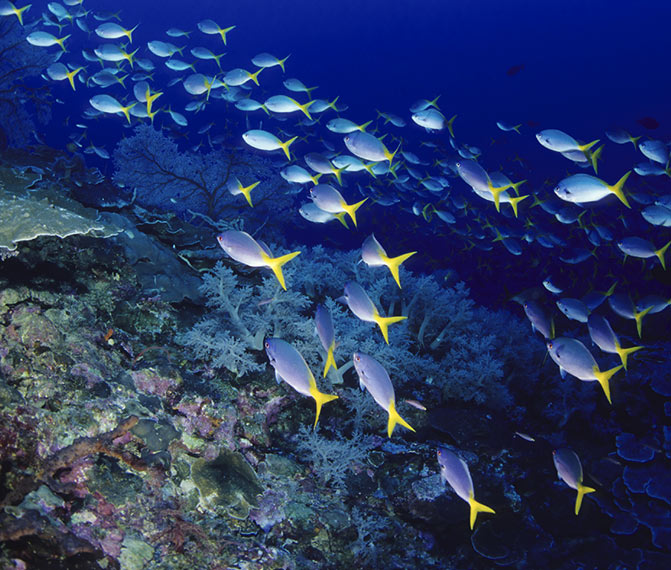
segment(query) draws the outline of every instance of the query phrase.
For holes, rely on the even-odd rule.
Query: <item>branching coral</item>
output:
[[[237,177],[248,184],[254,181],[262,182],[253,193],[254,209],[269,215],[269,205],[275,214],[289,203],[288,197],[277,191],[287,186],[272,169],[269,161],[241,150],[231,151],[219,149],[204,153],[193,151],[181,151],[176,143],[162,132],[146,124],[136,127],[134,136],[122,140],[114,150],[115,180],[118,185],[137,190],[137,202],[144,206],[172,210],[183,216],[190,211],[225,220],[230,220],[238,217],[242,206],[239,196],[235,197],[230,194],[227,187],[230,181]]]

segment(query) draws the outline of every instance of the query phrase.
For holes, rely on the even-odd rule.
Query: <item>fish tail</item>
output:
[[[28,10],[31,6],[31,4],[27,4],[27,5],[20,8],[14,8],[14,12],[16,15],[18,19],[20,24],[23,25],[23,12]]]
[[[642,325],[643,319],[647,314],[653,307],[651,306],[640,312],[635,311],[634,316],[636,323],[638,336],[642,339]]]
[[[475,500],[473,496],[470,496],[469,500],[468,500],[470,508],[470,526],[471,530],[473,529],[478,513],[483,512],[495,514],[495,511],[491,508]]]
[[[491,182],[489,182],[489,189],[493,196],[495,205],[497,212],[500,212],[500,194],[508,188],[509,186],[496,187],[492,186]]]
[[[416,251],[414,251],[395,257],[391,258],[386,256],[382,256],[383,261],[390,271],[397,285],[401,288],[399,273],[399,268],[402,263],[413,255],[417,253]]]
[[[390,152],[385,148],[385,157],[389,162],[389,167],[391,171],[391,166],[394,158],[396,154],[397,154],[401,147],[401,146],[400,142],[395,151],[391,152]]]
[[[251,190],[255,188],[259,183],[258,181],[246,187],[240,187],[240,192],[243,194],[247,201],[251,208],[253,205],[251,197]]]
[[[135,29],[139,26],[139,22],[138,24],[129,30],[125,30],[125,34],[128,38],[131,43],[132,43],[132,34]]]
[[[522,125],[523,124],[518,124],[514,126],[513,125],[512,130],[514,130],[517,134],[521,134],[519,129]]]
[[[287,157],[288,160],[291,161],[291,156],[289,150],[290,145],[299,137],[295,136],[284,142],[280,142],[280,146],[284,152]]]
[[[594,152],[589,154],[589,159],[594,170],[595,174],[598,174],[598,160],[600,160],[603,149],[605,145],[600,145]]]
[[[71,71],[66,74],[73,90],[74,91],[76,90],[75,86],[74,79],[78,72],[85,68],[81,67],[80,67],[73,70]]]
[[[354,224],[357,228],[356,212],[361,206],[365,202],[368,200],[365,197],[364,200],[353,204],[347,204],[343,203],[342,206],[345,211],[350,217]]]
[[[530,195],[522,195],[524,196],[513,197],[515,198],[510,198],[510,203],[513,209],[515,217],[517,218],[518,216],[518,204],[523,200],[529,196]]]
[[[366,127],[372,123],[372,120],[369,121],[357,126],[357,129],[361,131],[361,132],[365,132]]]
[[[589,153],[590,149],[597,144],[600,140],[601,139],[597,139],[595,140],[583,145],[580,145],[579,148],[585,155],[588,159],[590,158]]]
[[[610,191],[617,196],[620,200],[626,207],[631,208],[631,207],[623,191],[624,185],[631,173],[631,171],[629,171],[619,179],[614,185],[609,187]]]
[[[129,124],[131,123],[130,115],[129,111],[134,107],[136,103],[132,103],[132,104],[125,107],[122,107],[121,110],[124,114]]]
[[[262,72],[264,68],[260,68],[255,72],[249,75],[250,79],[258,86],[259,86],[258,77],[258,75]],[[309,113],[308,116],[309,118]]]
[[[67,51],[64,45],[65,40],[67,40],[70,36],[71,38],[71,34],[69,34],[61,38],[58,38],[56,41],[63,51],[63,52],[67,52]]]
[[[618,371],[623,368],[623,365],[619,365],[615,367],[605,371],[600,371],[596,365],[593,371],[595,376],[602,388],[609,403],[612,405],[611,397],[610,392],[609,379]]]
[[[312,99],[312,94],[311,96],[312,91],[318,88],[318,86],[313,86],[315,87],[307,88],[306,87],[306,91],[309,99]]]
[[[457,114],[456,114],[451,117],[447,123],[448,130],[452,138],[454,138],[453,124],[456,118],[457,118]]]
[[[286,286],[282,270],[282,266],[302,252],[296,251],[279,257],[273,258],[264,254],[263,255],[264,260],[272,270],[281,286],[286,292]]]
[[[228,27],[223,29],[219,29],[219,33],[221,37],[224,44],[225,45],[227,45],[227,40],[226,35],[227,33],[235,28],[235,26],[230,26]]]
[[[398,413],[395,408],[395,402],[393,398],[390,402],[389,407],[388,414],[389,412],[387,431],[389,439],[392,435],[394,428],[397,423],[401,425],[414,432],[417,431],[409,425]]]
[[[428,102],[430,106],[435,108],[439,111],[439,107],[437,103],[441,95],[438,95],[436,98]]]
[[[328,349],[327,354],[324,371],[323,373],[323,377],[326,377],[328,371],[332,366],[337,371],[337,366],[335,362],[334,357],[335,342],[332,342]]]
[[[666,245],[661,248],[657,250],[655,250],[655,255],[657,256],[661,263],[664,270],[666,270],[665,260],[664,255],[666,251],[671,245],[671,241],[669,241]]]
[[[291,55],[291,53],[284,58],[280,60],[278,60],[278,63],[281,68],[283,73],[285,72],[285,67],[284,65],[285,63]]]
[[[340,212],[335,214],[334,213],[335,218],[347,229],[349,229],[345,217],[346,212]]]
[[[329,102],[327,106],[331,108],[332,110],[337,111],[337,109],[336,105],[339,98],[339,96],[337,96],[330,102]]]
[[[590,493],[595,492],[596,489],[580,484],[578,486],[575,507],[575,515],[577,516],[579,513],[584,495]]]
[[[340,186],[342,186],[342,172],[346,170],[348,166],[346,166],[342,168],[333,168],[332,166],[332,170],[331,172],[336,178]],[[312,103],[312,101],[309,102]]]
[[[309,120],[313,120],[309,112],[309,108],[314,102],[315,101],[311,100],[306,103],[301,105],[300,104],[298,105],[300,109],[306,116]]]
[[[388,335],[388,328],[390,325],[401,321],[407,319],[407,316],[389,317],[383,317],[377,314],[373,316],[376,323],[377,323],[380,329],[385,340],[386,344],[389,344]]]
[[[620,358],[625,371],[627,370],[627,360],[629,355],[645,347],[642,346],[637,346],[626,348],[621,347],[617,342],[615,348],[615,349]]]
[[[316,383],[313,378],[310,383],[310,394],[314,399],[316,403],[316,414],[313,429],[316,428],[323,404],[338,398],[339,396],[320,392],[316,385]]]
[[[637,142],[641,137],[642,136],[634,137],[629,136],[629,140],[633,145],[636,151],[637,149],[638,151],[638,146]]]
[[[375,164],[370,162],[366,163],[364,161],[363,165],[364,167],[367,171],[373,178],[377,178],[377,177],[373,169],[373,168]]]

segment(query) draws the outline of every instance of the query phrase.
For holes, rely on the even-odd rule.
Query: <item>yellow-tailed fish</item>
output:
[[[559,477],[570,487],[576,490],[577,494],[574,513],[578,516],[584,495],[595,491],[596,489],[583,485],[583,473],[581,464],[579,458],[575,452],[566,448],[562,448],[557,450],[553,451],[553,461]]]
[[[244,141],[250,146],[259,150],[269,151],[282,149],[288,160],[292,160],[289,149],[290,146],[298,137],[293,137],[288,140],[283,142],[280,139],[268,132],[263,130],[249,130],[242,135]]]
[[[345,284],[344,295],[341,299],[345,302],[353,313],[360,319],[366,322],[371,322],[376,323],[379,327],[386,343],[389,344],[388,335],[388,326],[408,318],[405,316],[382,317],[373,302],[362,287],[356,282],[350,281]]]
[[[356,212],[367,199],[361,201],[353,204],[348,204],[338,190],[327,184],[319,184],[310,189],[310,196],[317,207],[324,211],[334,214],[345,212],[349,215],[356,227],[357,225]]]
[[[301,354],[287,342],[278,338],[269,338],[264,341],[264,346],[271,365],[275,370],[275,374],[278,381],[284,380],[299,393],[314,398],[316,405],[316,413],[313,428],[316,427],[323,404],[338,398],[338,395],[327,394],[319,391],[313,374]]]
[[[377,240],[374,235],[370,235],[364,242],[362,246],[362,259],[368,266],[372,267],[387,266],[399,288],[401,288],[399,273],[399,269],[401,264],[417,252],[413,251],[393,258],[388,256],[385,250]]]
[[[227,189],[231,195],[236,196],[242,194],[245,198],[250,206],[253,207],[251,196],[251,192],[254,188],[260,184],[260,181],[253,182],[251,185],[244,186],[237,177],[233,177],[227,184]]]
[[[605,317],[593,313],[588,318],[587,323],[590,336],[593,342],[603,351],[608,353],[617,354],[620,358],[624,369],[627,370],[627,363],[629,355],[645,347],[642,346],[635,346],[627,348],[622,347],[618,338],[607,319]]]
[[[354,366],[358,375],[361,389],[366,388],[374,399],[388,414],[387,434],[390,439],[397,423],[414,432],[415,430],[400,416],[396,410],[394,387],[386,370],[377,360],[370,356],[356,351],[353,355],[353,360]]]
[[[495,511],[489,507],[475,500],[473,483],[468,466],[465,461],[447,448],[439,448],[437,451],[437,457],[440,468],[440,474],[460,498],[469,504],[470,510],[470,528],[473,529],[478,513],[483,512],[495,514]]]
[[[324,349],[327,353],[325,365],[322,377],[326,377],[328,371],[331,367],[337,371],[337,366],[334,359],[335,341],[335,333],[331,313],[322,305],[318,305],[315,314],[315,328]]]
[[[269,267],[275,275],[282,288],[286,290],[285,280],[282,271],[282,266],[302,252],[297,251],[277,257],[274,257],[267,247],[257,242],[252,236],[245,232],[234,230],[230,230],[218,235],[217,240],[222,249],[232,258],[237,261],[251,267]]]

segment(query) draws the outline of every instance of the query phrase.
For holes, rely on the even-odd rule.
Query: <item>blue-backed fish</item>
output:
[[[643,348],[643,346],[635,346],[627,348],[622,347],[620,341],[606,318],[597,314],[591,314],[588,319],[587,323],[590,336],[592,340],[602,351],[618,355],[625,370],[627,369],[628,356],[633,353]]]
[[[331,186],[326,184],[319,184],[310,189],[310,196],[317,207],[324,211],[331,213],[335,215],[344,212],[348,214],[356,227],[357,226],[356,211],[366,202],[367,198],[352,204],[348,204],[340,192]]]
[[[271,365],[274,369],[278,382],[282,380],[286,382],[299,393],[314,398],[316,405],[315,423],[312,428],[316,427],[323,404],[338,398],[338,396],[321,392],[318,388],[314,376],[302,355],[292,346],[284,340],[277,338],[267,338],[264,342],[264,346]]]
[[[396,424],[399,424],[414,432],[415,430],[400,416],[396,410],[394,387],[386,370],[377,360],[366,354],[356,351],[353,355],[353,363],[358,375],[361,389],[366,388],[374,399],[388,414],[387,432],[390,439]]]
[[[284,276],[282,270],[282,266],[301,253],[299,250],[279,257],[274,257],[266,245],[262,243],[257,242],[252,236],[245,232],[236,230],[230,230],[217,235],[217,241],[222,248],[230,257],[239,262],[251,267],[269,267],[275,275],[282,288],[286,291],[286,286]]]
[[[609,379],[624,366],[619,365],[608,370],[601,371],[593,356],[583,343],[575,339],[565,337],[561,337],[547,342],[547,349],[553,361],[559,366],[562,376],[568,373],[583,381],[598,381],[603,390],[608,402],[612,404],[610,393]]]
[[[496,514],[493,509],[475,500],[474,495],[474,487],[468,466],[465,461],[447,448],[439,448],[437,451],[437,457],[440,468],[441,477],[448,483],[459,497],[470,505],[470,528],[473,529],[478,513],[482,512]]]
[[[407,319],[407,316],[402,316],[382,317],[379,313],[378,309],[362,287],[356,282],[350,281],[345,284],[344,295],[341,299],[345,302],[353,313],[360,319],[364,321],[376,323],[379,327],[386,343],[389,344],[388,335],[388,327],[392,324]]]
[[[402,263],[418,252],[414,251],[395,257],[389,257],[385,250],[375,237],[374,235],[370,235],[363,243],[362,248],[362,259],[369,267],[376,267],[385,266],[388,268],[399,288],[401,288],[399,273],[399,269]]]
[[[571,488],[576,490],[577,493],[574,512],[577,517],[579,513],[584,495],[589,493],[596,492],[594,488],[583,485],[583,476],[582,467],[579,458],[575,452],[570,449],[562,448],[557,450],[553,451],[553,461],[559,477]]]

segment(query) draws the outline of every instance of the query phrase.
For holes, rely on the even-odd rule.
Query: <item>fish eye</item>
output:
[[[263,344],[265,344],[265,348],[269,348],[270,346],[269,342],[267,341]]]

